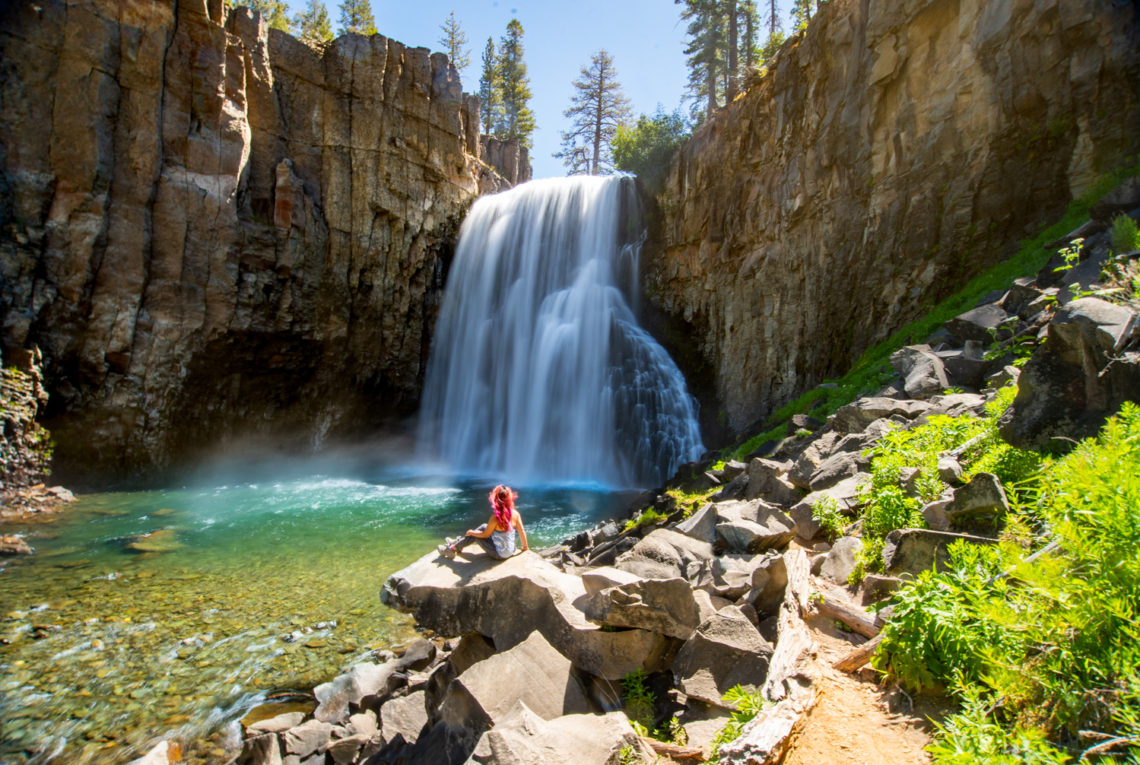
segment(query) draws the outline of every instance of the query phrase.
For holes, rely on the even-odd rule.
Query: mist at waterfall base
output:
[[[459,475],[495,477],[513,485],[587,485],[616,487],[659,486],[680,464],[700,458],[702,447],[694,402],[674,361],[637,322],[638,257],[645,230],[633,181],[627,178],[573,177],[533,181],[506,192],[478,199],[464,222],[434,335],[420,415],[419,455]]]

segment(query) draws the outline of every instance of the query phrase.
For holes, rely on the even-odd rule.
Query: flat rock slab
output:
[[[912,400],[901,400],[882,397],[861,398],[839,408],[834,416],[834,425],[837,430],[844,433],[860,433],[877,420],[898,415],[910,421],[928,411],[930,407],[929,403]]]
[[[384,604],[413,615],[418,624],[439,634],[453,636],[476,632],[490,639],[498,649],[508,649],[522,642],[536,630],[578,668],[607,679],[618,679],[635,670],[655,671],[664,654],[667,638],[651,632],[634,629],[608,633],[589,621],[576,603],[586,595],[581,577],[563,572],[531,551],[498,563],[490,560],[461,561],[447,560],[433,552],[388,578],[381,596]],[[701,543],[676,533],[658,529],[640,543],[662,533],[697,545]]]
[[[602,715],[575,714],[547,720],[536,714],[521,702],[491,730],[484,733],[478,742],[472,756],[474,762],[499,765],[520,765],[524,763],[542,763],[546,765],[579,765],[583,763],[602,763],[617,762],[620,752],[627,747],[643,755],[641,761],[652,761],[652,753],[643,750],[643,745],[623,712],[612,712]]]
[[[718,544],[731,552],[755,554],[785,545],[795,536],[795,522],[789,515],[759,499],[748,501],[733,501],[716,504],[717,520],[716,532]]]
[[[679,578],[667,579],[642,579],[606,588],[587,598],[584,609],[590,619],[611,626],[643,629],[684,640],[690,637],[700,622],[700,611],[687,580]]]
[[[724,694],[735,685],[762,686],[767,676],[768,665],[773,649],[737,606],[729,606],[722,609],[700,625],[692,637],[682,646],[673,662],[673,672],[686,695],[716,706],[725,707]]]

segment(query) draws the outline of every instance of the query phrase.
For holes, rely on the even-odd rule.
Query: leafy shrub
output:
[[[1140,249],[1140,231],[1135,220],[1123,213],[1117,215],[1113,220],[1109,233],[1111,250],[1116,254],[1120,254]]]
[[[831,542],[843,535],[847,522],[841,511],[840,505],[836,499],[828,495],[824,495],[821,499],[814,503],[812,507],[812,518],[818,522],[827,541]]]
[[[1140,730],[1140,510],[1140,407],[1127,402],[1096,439],[1086,440],[1062,460],[1044,462],[1038,478],[1015,502],[1015,517],[1000,546],[983,548],[952,547],[951,570],[941,574],[923,573],[913,585],[896,593],[894,617],[887,627],[875,665],[910,687],[949,686],[962,702],[962,711],[947,720],[931,750],[939,762],[1055,763],[1069,761],[1069,755],[1088,745],[1078,745],[1078,731],[1088,730],[1133,741],[1129,762],[1139,762],[1136,743]],[[1022,545],[1035,527],[1051,544],[1030,557]]]
[[[734,708],[728,722],[716,735],[711,744],[711,755],[707,762],[711,764],[719,762],[719,750],[722,745],[736,739],[741,733],[745,725],[753,719],[766,706],[771,703],[764,700],[759,689],[737,685],[733,687],[722,698]]]

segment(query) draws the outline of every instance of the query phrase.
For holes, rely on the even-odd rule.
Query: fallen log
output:
[[[833,664],[833,668],[847,672],[855,672],[869,662],[882,640],[883,635],[880,633],[852,651],[844,657]]]
[[[824,617],[839,621],[855,632],[869,638],[873,638],[880,632],[884,622],[879,618],[860,608],[829,599],[821,593],[817,593],[813,602],[815,611]]]
[[[643,737],[642,742],[651,749],[656,755],[668,757],[674,760],[691,760],[697,762],[703,762],[706,758],[702,750],[698,748],[686,747],[660,741],[650,738]]]

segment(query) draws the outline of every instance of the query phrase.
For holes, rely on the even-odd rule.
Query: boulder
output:
[[[716,535],[716,515],[715,504],[707,503],[698,510],[675,526],[675,530],[680,533],[711,545],[715,543]]]
[[[480,634],[472,632],[462,636],[456,649],[448,656],[448,660],[456,675],[462,674],[469,667],[492,656],[496,652],[493,644]]]
[[[348,719],[346,728],[350,736],[358,734],[368,736],[370,739],[378,737],[380,733],[378,718],[375,712],[371,710],[365,710],[362,712],[351,715]]]
[[[356,762],[366,747],[373,748],[376,743],[369,736],[362,734],[353,734],[329,743],[326,753],[336,765],[345,765]]]
[[[313,692],[319,704],[313,714],[317,721],[336,722],[347,718],[351,706],[360,704],[365,697],[382,695],[386,690],[390,678],[396,670],[395,662],[390,662],[380,665],[366,662],[352,666],[349,671],[326,683],[317,686]]]
[[[482,734],[472,754],[472,761],[492,765],[521,765],[525,763],[542,763],[546,765],[578,765],[582,763],[617,763],[623,750],[631,750],[639,756],[639,761],[649,762],[655,759],[634,730],[623,712],[615,711],[600,715],[574,714],[547,720],[536,714],[520,701],[494,728]]]
[[[279,738],[275,733],[264,733],[247,737],[243,742],[242,752],[239,761],[251,765],[279,765],[283,763]]]
[[[735,685],[751,685],[759,688],[766,678],[769,658],[774,650],[737,606],[727,606],[702,623],[676,654],[672,667],[680,687],[687,696],[721,707],[727,706],[722,696]]]
[[[831,487],[809,494],[789,510],[789,515],[795,521],[797,535],[803,539],[810,541],[818,534],[820,527],[813,515],[813,507],[827,496],[835,500],[843,512],[854,514],[860,503],[861,487],[870,480],[869,474],[860,473],[843,480]]]
[[[396,672],[406,672],[410,670],[417,671],[423,670],[429,667],[435,659],[437,654],[437,648],[433,642],[423,638],[419,638],[410,643],[405,649],[403,653],[395,662]]]
[[[896,529],[887,535],[882,555],[886,574],[890,576],[916,575],[933,567],[939,570],[946,570],[949,563],[948,546],[956,541],[965,541],[978,544],[996,544],[996,539],[924,529],[911,529]]]
[[[731,552],[754,554],[785,545],[795,536],[795,523],[792,518],[780,510],[758,499],[747,502],[724,502],[716,505],[718,521],[716,529],[718,544]]]
[[[512,648],[476,664],[452,682],[440,707],[437,728],[442,728],[451,740],[449,749],[453,750],[466,748],[469,754],[483,733],[505,718],[518,703],[522,701],[539,719],[552,720],[567,714],[582,714],[590,711],[586,694],[572,670],[571,663],[546,641],[540,633],[534,632],[528,638]]]
[[[847,536],[837,540],[827,555],[820,570],[820,576],[839,584],[845,585],[855,568],[857,555],[863,548],[863,543],[860,538]]]
[[[586,598],[583,609],[589,619],[611,626],[643,629],[683,640],[689,638],[700,622],[700,612],[689,583],[683,578],[666,579],[642,579],[609,587]]]
[[[776,504],[789,506],[799,501],[800,495],[786,477],[791,466],[787,463],[760,458],[755,458],[748,464],[748,484],[745,494],[746,499],[760,498]]]
[[[1066,451],[1076,440],[1095,435],[1109,415],[1116,413],[1124,400],[1140,400],[1140,354],[1120,352],[1131,336],[1137,315],[1129,308],[1095,298],[1080,298],[1059,309],[1048,326],[1047,339],[1035,352],[1021,372],[1017,397],[999,420],[999,434],[1014,446],[1051,451]]]
[[[710,560],[713,556],[712,544],[669,529],[657,529],[642,539],[630,550],[618,558],[615,567],[645,578],[669,579],[677,577],[687,578],[691,566]]]
[[[283,733],[283,747],[286,755],[294,755],[299,758],[303,759],[315,753],[325,752],[329,742],[333,725],[316,719],[311,719]]]
[[[994,475],[987,473],[978,473],[968,483],[954,490],[952,499],[944,509],[946,519],[951,526],[968,525],[972,520],[1002,518],[1009,512],[1008,500],[999,479]]]
[[[1093,220],[1108,224],[1119,212],[1128,212],[1140,206],[1140,176],[1133,175],[1128,178],[1090,207],[1089,215]]]
[[[942,392],[950,386],[942,359],[934,353],[929,345],[905,346],[891,355],[890,364],[902,375],[905,393],[912,399],[925,399]]]
[[[987,346],[999,338],[998,333],[1003,324],[1010,319],[1010,315],[998,305],[988,304],[970,310],[948,321],[945,326],[950,333],[964,341],[973,340]]]
[[[499,650],[511,649],[537,629],[559,652],[568,657],[580,669],[613,681],[637,669],[655,671],[669,639],[643,630],[605,631],[589,621],[575,603],[587,593],[580,577],[562,571],[533,552],[525,552],[500,563],[491,560],[449,561],[433,552],[388,578],[381,593],[384,604],[413,615],[420,627],[445,635],[464,635],[473,631],[486,636]],[[634,556],[633,562],[655,563],[666,574],[657,578],[675,578],[690,561],[711,558],[712,546],[669,530],[659,528],[638,542],[630,554],[641,548],[645,555]],[[622,568],[637,574],[636,566]]]
[[[944,495],[938,499],[925,505],[921,511],[927,526],[931,529],[941,531],[947,531],[950,527],[950,521],[946,512],[953,500],[952,493],[944,493]]]
[[[751,605],[759,615],[767,616],[775,612],[784,598],[786,585],[788,581],[786,564],[783,556],[775,552],[768,552],[753,570],[750,590],[744,597],[744,601]]]
[[[843,435],[830,430],[820,435],[808,445],[800,455],[788,473],[787,478],[795,487],[805,490],[810,490],[810,477],[818,468],[823,461],[836,451],[836,445]]]
[[[859,472],[859,466],[855,455],[849,452],[841,451],[833,454],[821,463],[808,480],[808,488],[813,492],[828,488]]]
[[[1002,301],[1001,307],[1010,314],[1020,315],[1023,308],[1042,296],[1042,292],[1036,285],[1036,281],[1031,277],[1023,277],[1015,280]]]
[[[737,476],[733,479],[725,484],[719,491],[709,497],[710,501],[716,502],[728,500],[740,499],[744,497],[747,491],[748,485],[748,476],[746,472]]]
[[[730,601],[736,601],[751,589],[753,571],[766,559],[768,554],[762,555],[744,555],[726,554],[714,558],[709,567],[714,581],[709,589],[720,597]]]
[[[982,395],[973,393],[955,393],[951,394],[933,397],[930,401],[932,408],[926,416],[941,414],[953,417],[969,416],[980,417],[985,414],[986,397]]]
[[[301,724],[305,717],[304,713],[298,711],[284,713],[252,723],[245,728],[247,735],[257,735],[267,733],[279,733]]]
[[[955,456],[947,454],[938,456],[937,465],[937,469],[940,480],[949,485],[953,486],[961,484],[963,477],[963,470],[959,461]]]
[[[398,735],[410,743],[415,743],[429,720],[426,702],[426,692],[417,691],[410,694],[387,701],[380,709],[379,722],[380,731],[384,739],[390,741]]]
[[[877,420],[898,415],[908,420],[912,420],[929,410],[930,405],[924,402],[909,400],[899,400],[881,397],[871,397],[859,399],[839,408],[833,417],[834,428],[842,433],[860,433]]]
[[[937,352],[937,356],[942,360],[946,373],[947,379],[951,386],[970,388],[978,388],[982,386],[986,369],[988,364],[980,352],[975,352],[971,349],[953,349]]]

